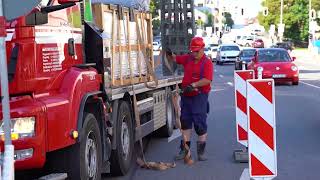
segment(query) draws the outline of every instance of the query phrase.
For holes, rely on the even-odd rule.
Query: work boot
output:
[[[187,154],[188,152],[186,148],[184,147],[183,140],[181,140],[181,143],[179,149],[180,147],[180,152],[175,156],[175,160],[180,160],[184,159],[184,158]],[[190,146],[191,142],[190,141],[186,142],[186,143],[190,149]]]
[[[205,155],[205,150],[206,142],[202,142],[198,141],[197,144],[197,150],[198,160],[201,161],[206,161],[207,159],[207,157]]]

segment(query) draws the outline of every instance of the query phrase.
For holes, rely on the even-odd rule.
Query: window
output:
[[[255,49],[252,49],[248,50],[243,50],[241,54],[241,57],[253,57],[255,54],[256,50]]]
[[[258,54],[258,61],[263,62],[290,62],[291,60],[291,59],[287,52],[282,50],[260,50]]]
[[[239,47],[237,46],[222,46],[221,49],[221,51],[240,51]]]

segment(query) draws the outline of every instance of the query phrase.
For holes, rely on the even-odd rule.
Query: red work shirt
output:
[[[211,81],[213,80],[213,65],[211,60],[204,55],[203,56],[198,63],[194,63],[194,58],[192,55],[186,54],[188,55],[177,55],[176,58],[176,62],[184,66],[184,76],[182,82],[182,88],[184,88],[189,85],[200,80],[201,63],[202,65],[203,61],[205,61],[204,63],[203,74],[202,74],[204,79],[205,78]],[[201,90],[201,93],[205,93],[207,94],[210,92],[211,88],[211,84],[208,84],[197,89]],[[197,94],[197,92],[193,92],[187,95],[188,96],[193,96]]]

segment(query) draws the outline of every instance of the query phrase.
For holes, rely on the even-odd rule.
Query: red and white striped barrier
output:
[[[274,81],[273,79],[272,79],[260,79],[256,80],[247,80],[247,101],[248,123],[248,135],[249,157],[249,167],[250,177],[256,179],[272,179],[277,176],[276,136],[275,109]]]
[[[246,81],[250,79],[254,79],[254,71],[252,70],[242,70],[240,71],[235,71],[234,74],[235,100],[236,120],[237,141],[241,144],[247,147],[248,147],[248,136],[247,131],[248,127],[247,110],[247,96]]]

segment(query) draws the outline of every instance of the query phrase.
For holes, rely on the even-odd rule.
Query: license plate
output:
[[[284,74],[275,74],[271,77],[276,78],[285,78],[287,76]]]

